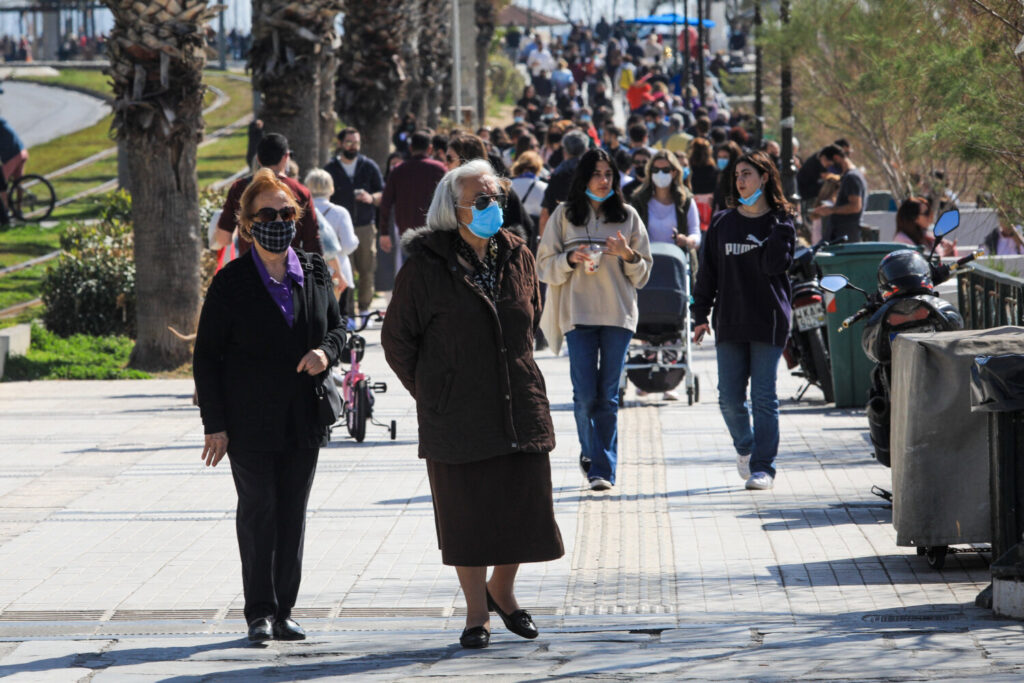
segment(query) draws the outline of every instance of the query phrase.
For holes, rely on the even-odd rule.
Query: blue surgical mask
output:
[[[691,172],[689,167],[684,167],[683,170],[683,179],[684,181],[688,179],[690,175]]]
[[[651,121],[647,121],[649,122],[646,122],[646,126],[649,131],[653,131],[654,130],[656,126],[655,122]]]
[[[730,160],[723,158],[718,158],[716,161],[718,169],[724,171],[728,167]]]
[[[581,123],[587,123],[591,122],[591,117],[587,115],[581,115],[579,119]]]
[[[517,116],[513,118],[514,123],[523,123],[525,118],[521,116]]]
[[[758,200],[762,194],[762,189],[758,188],[753,194],[746,198],[742,197],[738,197],[738,201],[745,206],[753,206]]]
[[[610,190],[606,195],[602,197],[597,195],[588,189],[587,188],[585,192],[588,197],[593,200],[602,203],[606,200],[613,194],[614,190]]]
[[[473,219],[467,226],[471,233],[482,239],[487,239],[495,235],[501,227],[503,222],[503,212],[497,201],[492,201],[485,210],[480,211],[474,206],[472,210]]]

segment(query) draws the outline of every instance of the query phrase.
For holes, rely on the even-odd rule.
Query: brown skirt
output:
[[[560,533],[554,517],[549,457],[547,453],[526,453],[519,452],[463,464],[450,464],[427,459],[427,469],[433,500],[436,530],[444,564],[454,566],[490,566],[554,560],[565,554]]]

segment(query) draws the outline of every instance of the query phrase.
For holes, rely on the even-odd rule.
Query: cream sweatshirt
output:
[[[549,285],[542,326],[554,351],[558,353],[563,336],[577,325],[619,326],[635,333],[638,319],[637,289],[643,287],[649,278],[652,262],[648,234],[635,209],[626,204],[626,221],[612,224],[590,212],[585,225],[577,226],[568,221],[564,202],[551,214],[538,249],[537,260],[539,279]],[[574,266],[568,262],[568,252],[586,244],[604,244],[607,238],[616,235],[620,230],[632,250],[640,255],[640,261],[631,264],[607,253],[602,255],[596,272],[587,273],[583,265]]]

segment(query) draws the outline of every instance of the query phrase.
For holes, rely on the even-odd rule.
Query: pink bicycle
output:
[[[396,420],[391,420],[388,425],[373,419],[373,410],[376,393],[386,393],[387,385],[383,382],[374,382],[360,370],[360,365],[365,349],[365,338],[355,333],[364,330],[371,319],[378,322],[383,321],[384,315],[380,310],[356,315],[357,323],[348,339],[343,355],[347,352],[349,356],[348,370],[344,372],[339,386],[343,401],[343,413],[348,433],[358,442],[364,441],[367,421],[377,426],[389,429],[391,440],[396,440]]]

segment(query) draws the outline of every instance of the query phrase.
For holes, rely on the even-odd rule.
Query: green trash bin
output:
[[[834,310],[827,313],[828,335],[836,408],[862,407],[866,404],[870,386],[870,374],[874,365],[863,352],[861,346],[861,337],[865,321],[860,321],[841,333],[837,331],[843,320],[857,311],[864,303],[863,294],[848,288],[836,293]],[[818,253],[816,260],[825,275],[845,275],[852,284],[870,293],[877,290],[877,266],[885,255],[893,251],[911,248],[904,244],[891,242],[861,242],[834,245]]]

